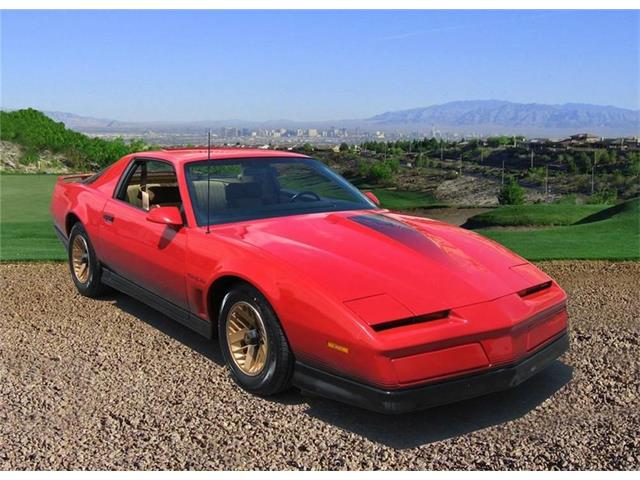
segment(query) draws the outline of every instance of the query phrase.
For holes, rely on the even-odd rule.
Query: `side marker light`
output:
[[[349,353],[349,348],[345,346],[337,344],[337,343],[330,341],[328,341],[327,346],[328,348],[333,349],[345,354]]]

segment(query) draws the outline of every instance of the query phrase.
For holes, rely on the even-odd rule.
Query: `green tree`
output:
[[[632,175],[640,175],[640,155],[634,155],[629,157],[630,162],[629,166],[629,170]]]
[[[389,158],[384,162],[385,164],[391,172],[392,173],[397,173],[399,170],[400,166],[400,162],[399,158],[395,157],[390,157],[392,158]]]
[[[380,160],[376,160],[371,162],[362,162],[360,165],[360,174],[365,177],[369,180],[375,182],[385,182],[391,179],[393,174],[392,170],[388,162],[378,161]]]
[[[597,150],[596,156],[598,165],[608,165],[610,162],[610,156],[608,151],[603,149],[601,150]]]
[[[312,144],[308,143],[304,143],[301,147],[302,152],[308,154],[313,153],[314,149]]]
[[[519,205],[524,203],[524,192],[521,186],[517,182],[514,178],[510,178],[509,182],[504,185],[500,191],[498,195],[498,200],[501,205]]]
[[[592,160],[590,156],[585,152],[581,150],[575,158],[575,162],[577,169],[580,173],[586,174],[591,172]]]
[[[416,157],[415,161],[415,165],[418,167],[428,167],[429,165],[429,161],[428,156],[424,153],[419,153]]]
[[[490,147],[495,148],[501,146],[509,145],[513,144],[513,138],[508,136],[493,136],[495,137],[491,137],[487,138],[487,143]]]
[[[573,157],[569,156],[567,156],[567,158],[566,162],[568,166],[568,169],[571,174],[575,174],[579,173],[578,168],[575,161],[574,161]]]

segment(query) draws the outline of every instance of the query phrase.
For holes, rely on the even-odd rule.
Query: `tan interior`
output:
[[[227,208],[226,190],[226,186],[225,182],[211,179],[210,183],[209,202],[209,207],[212,212],[218,209],[223,209]],[[207,180],[195,180],[193,184],[198,205],[203,205],[206,209],[207,201],[207,192],[208,184]]]
[[[275,195],[270,191],[264,191],[263,182],[259,182],[254,176],[245,176],[241,178],[220,180],[216,179],[206,180],[193,180],[195,203],[205,210],[207,203],[207,196],[209,196],[209,207],[211,212],[232,208],[250,208],[261,205],[264,201],[273,202]],[[139,178],[133,178],[126,191],[126,201],[139,208],[146,210],[159,206],[172,206],[181,207],[181,201],[178,187],[175,181],[175,176],[159,175],[154,175],[155,182],[148,182],[145,191],[142,190]]]
[[[177,185],[159,184],[148,184],[145,192],[143,192],[140,185],[136,184],[127,186],[127,202],[135,206],[147,210],[159,206],[172,206],[181,207],[182,203],[180,197],[179,190]],[[148,203],[145,198],[145,194],[148,195]]]

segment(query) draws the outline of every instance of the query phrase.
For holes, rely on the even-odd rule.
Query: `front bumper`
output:
[[[429,408],[507,389],[520,384],[548,366],[569,348],[568,334],[564,332],[553,341],[517,363],[457,378],[415,387],[391,390],[378,388],[325,372],[296,361],[293,379],[293,384],[302,390],[314,394],[378,412],[390,414],[400,413]]]

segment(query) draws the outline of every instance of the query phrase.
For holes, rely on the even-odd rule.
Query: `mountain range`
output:
[[[528,104],[496,100],[478,100],[474,101],[457,101],[425,107],[405,110],[390,111],[364,119],[357,119],[313,122],[309,121],[277,120],[261,122],[236,120],[228,120],[177,122],[166,121],[150,122],[129,122],[81,116],[68,113],[51,111],[45,113],[57,121],[64,122],[67,127],[88,133],[128,132],[132,133],[148,131],[177,132],[191,132],[224,126],[255,128],[262,127],[304,128],[329,126],[381,130],[412,131],[428,131],[434,128],[442,132],[469,134],[514,134],[559,136],[579,132],[586,132],[603,135],[640,135],[640,111],[600,105],[571,103],[557,105],[532,103]]]
[[[640,111],[626,109],[610,106],[570,103],[559,105],[537,104],[527,104],[493,100],[481,101],[458,101],[421,108],[386,112],[368,119],[370,123],[389,125],[412,124],[410,125],[428,124],[448,126],[500,126],[508,128],[531,127],[549,129],[582,129],[586,128],[637,129],[640,122]]]

